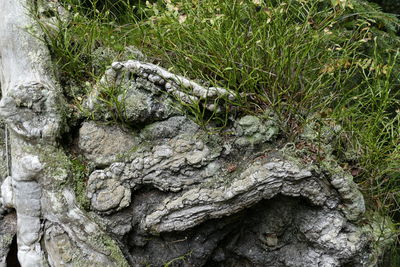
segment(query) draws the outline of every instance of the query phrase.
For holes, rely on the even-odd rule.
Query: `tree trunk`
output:
[[[115,243],[76,206],[74,192],[66,186],[70,173],[68,159],[60,148],[58,143],[63,125],[63,116],[64,102],[61,90],[53,76],[49,53],[44,43],[40,42],[36,37],[41,35],[40,31],[28,14],[28,10],[36,3],[32,0],[0,0],[0,72],[2,95],[0,106],[0,113],[5,121],[10,134],[11,152],[11,165],[10,176],[6,179],[2,194],[5,205],[15,208],[17,215],[17,232],[18,258],[22,266],[60,266],[69,261],[80,266],[79,262],[92,266],[122,266],[127,263]],[[53,242],[63,242],[63,250],[56,250],[61,246],[55,246]]]

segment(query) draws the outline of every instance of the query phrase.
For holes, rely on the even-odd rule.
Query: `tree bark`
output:
[[[73,191],[65,185],[70,175],[69,160],[59,148],[58,140],[63,126],[63,115],[64,103],[61,89],[53,76],[49,53],[44,43],[40,42],[37,37],[42,34],[28,13],[36,2],[32,0],[1,0],[0,19],[0,78],[2,93],[0,105],[0,113],[5,122],[10,133],[11,151],[11,164],[10,177],[7,178],[3,187],[3,202],[6,206],[15,208],[17,215],[17,230],[18,258],[22,266],[59,266],[66,262],[73,264],[83,262],[88,265],[100,264],[100,266],[122,266],[126,263],[114,241],[110,238],[77,207]],[[57,249],[53,242],[65,242],[64,251]]]

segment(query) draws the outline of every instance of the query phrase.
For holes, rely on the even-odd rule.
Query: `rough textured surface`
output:
[[[278,133],[279,129],[276,122],[275,118],[272,116],[266,123],[262,123],[261,119],[257,117],[248,115],[243,117],[236,122],[235,129],[236,133],[239,138],[235,140],[235,144],[245,147],[257,145],[273,140]]]
[[[58,143],[62,129],[65,129],[64,120],[64,102],[59,85],[55,81],[47,47],[37,38],[41,33],[27,13],[29,8],[34,6],[33,0],[0,0],[0,67],[0,79],[2,94],[0,105],[0,114],[10,132],[10,173],[2,187],[3,204],[16,210],[17,218],[17,232],[18,260],[22,266],[47,266],[49,263],[54,266],[75,266],[82,262],[89,266],[126,266],[126,262],[114,241],[84,213],[76,207],[75,196],[67,186],[71,174],[69,170],[70,163]],[[71,248],[65,247],[61,250],[51,249],[43,239],[51,240],[53,236],[45,232],[46,225],[60,225],[73,246]],[[72,254],[75,261],[65,264],[57,259],[63,259],[62,253]]]
[[[122,157],[127,152],[134,149],[138,145],[137,137],[124,131],[120,128],[116,126],[108,127],[104,125],[97,124],[94,122],[85,122],[79,131],[79,141],[78,146],[84,156],[98,166],[105,166],[110,164],[115,161],[118,157]]]
[[[352,180],[352,176],[340,168],[330,156],[328,147],[325,151],[327,160],[322,164],[317,164],[313,161],[309,162],[287,146],[278,144],[279,132],[273,113],[267,112],[262,117],[246,116],[239,119],[221,134],[209,134],[184,116],[171,114],[166,120],[159,117],[155,123],[151,116],[142,118],[145,126],[132,132],[137,142],[135,148],[105,168],[92,171],[87,182],[87,196],[90,200],[92,210],[96,212],[108,231],[118,236],[131,265],[136,266],[154,265],[159,266],[171,262],[191,266],[342,266],[347,263],[353,266],[371,266],[375,264],[377,252],[371,244],[378,235],[372,227],[359,227],[357,221],[363,218],[365,210],[363,197]],[[149,80],[126,76],[120,80],[121,84],[132,82],[132,88],[149,87]],[[312,126],[302,139],[312,143]],[[332,134],[326,137],[327,144],[334,138]],[[153,97],[150,89],[145,97]],[[88,126],[84,123],[81,129]],[[147,70],[143,66],[142,73]]]
[[[89,177],[87,191],[93,209],[102,215],[108,230],[124,239],[128,237],[130,241],[126,246],[132,254],[131,264],[153,264],[157,266],[178,257],[194,266],[202,266],[212,259],[213,264],[224,264],[230,266],[241,262],[250,266],[339,266],[352,261],[355,265],[372,264],[371,251],[368,245],[374,238],[372,232],[357,226],[351,222],[361,217],[364,211],[364,203],[360,193],[345,172],[327,174],[313,165],[303,166],[284,155],[289,152],[272,148],[266,143],[256,148],[248,147],[244,152],[238,139],[242,138],[243,132],[257,134],[258,130],[252,130],[253,124],[242,123],[241,131],[227,130],[232,135],[223,137],[206,134],[192,122],[179,116],[161,122],[155,122],[137,133],[144,139],[130,155],[104,169],[94,171]],[[272,127],[271,121],[264,122],[246,116],[245,120],[253,120],[260,123],[256,129],[268,129]],[[234,238],[230,237],[233,229],[240,229],[241,235]],[[352,200],[342,197],[349,193],[353,194]],[[166,249],[161,247],[175,242]],[[254,213],[253,208],[260,212]]]
[[[129,60],[124,62],[114,62],[111,68],[106,71],[100,82],[92,92],[85,103],[86,108],[98,119],[108,119],[117,117],[134,125],[140,123],[165,119],[178,112],[172,105],[172,99],[190,104],[202,102],[207,109],[218,112],[220,108],[214,104],[214,99],[218,97],[224,97],[232,100],[236,97],[234,93],[222,88],[212,87],[204,87],[184,77],[173,74],[162,68],[156,65],[136,60]],[[103,102],[110,102],[110,94],[112,94],[112,102],[120,107],[118,111],[112,110]],[[107,101],[104,100],[102,95],[106,95]]]
[[[5,267],[7,262],[6,261],[12,242],[17,230],[17,219],[15,215],[15,213],[11,213],[4,216],[3,215],[5,214],[1,214],[0,221],[0,265],[1,267]]]
[[[23,8],[32,2],[25,0],[0,0],[0,78],[2,93],[0,113],[10,132],[10,173],[0,173],[4,219],[0,221],[0,267],[16,232],[19,262],[23,266],[240,266],[374,266],[386,245],[390,243],[392,229],[389,222],[377,216],[366,218],[363,197],[349,174],[339,167],[327,146],[321,145],[319,153],[325,153],[324,161],[318,161],[311,152],[303,153],[280,137],[276,116],[268,111],[258,117],[248,115],[231,122],[226,130],[218,134],[210,134],[175,109],[177,102],[202,103],[206,109],[217,112],[220,108],[213,104],[216,98],[234,99],[235,94],[222,88],[206,87],[152,64],[135,60],[114,63],[84,103],[92,118],[125,122],[125,128],[87,121],[69,131],[71,141],[65,141],[60,134],[66,128],[63,109],[65,105],[60,88],[53,78],[47,48],[23,28],[37,31]],[[76,197],[89,199],[90,211],[84,210],[77,204]],[[303,137],[305,142],[312,142],[312,129]],[[80,166],[76,166],[76,158],[86,158]],[[14,208],[18,221],[11,212]],[[377,242],[384,236],[385,242]],[[5,170],[2,162],[0,171]]]
[[[371,229],[360,228],[349,222],[339,212],[312,206],[304,199],[279,196],[271,200],[264,200],[250,208],[229,216],[208,221],[185,231],[169,232],[152,235],[137,228],[143,218],[139,215],[129,220],[131,213],[140,214],[149,210],[145,206],[151,204],[155,207],[162,196],[154,190],[141,190],[137,194],[131,208],[123,213],[110,215],[107,219],[121,226],[125,224],[125,229],[115,228],[111,223],[108,230],[121,234],[125,231],[125,239],[133,257],[132,266],[149,264],[160,266],[175,259],[181,264],[189,266],[342,266],[346,264],[353,266],[369,266],[374,264],[371,260]]]

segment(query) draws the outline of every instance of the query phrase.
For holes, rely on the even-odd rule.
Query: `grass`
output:
[[[113,60],[119,59],[125,47],[129,45],[127,41],[128,38],[121,33],[123,26],[117,23],[122,21],[131,19],[129,14],[134,14],[134,9],[131,5],[129,0],[106,1],[96,0],[67,0],[62,2],[64,8],[68,13],[66,14],[41,12],[41,10],[36,10],[36,17],[38,22],[45,34],[43,40],[47,43],[54,60],[59,70],[58,76],[63,84],[68,84],[74,81],[92,81],[97,78]],[[94,54],[96,49],[105,47],[110,49],[105,52],[104,58],[94,58]],[[124,8],[124,18],[120,17],[118,11]],[[102,62],[96,62],[97,59]]]
[[[175,0],[153,1],[127,1],[65,0],[60,1],[71,14],[67,19],[57,14],[52,24],[45,23],[46,14],[39,13],[41,26],[45,33],[45,39],[59,68],[59,78],[66,88],[73,83],[81,84],[96,81],[111,61],[124,59],[124,47],[134,45],[151,57],[150,61],[159,64],[172,71],[207,84],[224,87],[239,93],[237,98],[233,100],[222,98],[216,100],[223,112],[207,112],[201,103],[183,107],[198,120],[222,127],[228,124],[232,118],[241,114],[261,114],[267,109],[274,110],[279,117],[281,127],[288,141],[295,141],[304,126],[310,118],[318,117],[325,123],[332,121],[342,127],[335,153],[343,166],[351,171],[367,197],[369,208],[391,216],[396,223],[400,222],[400,89],[399,78],[400,60],[399,50],[400,38],[396,35],[400,23],[395,16],[384,13],[376,6],[360,0],[277,0],[271,1],[219,0],[191,1]],[[66,95],[75,100],[83,98],[86,92],[79,90],[66,90]],[[94,56],[99,48],[110,52],[99,63]],[[104,96],[104,100],[115,106],[111,89],[109,94]]]

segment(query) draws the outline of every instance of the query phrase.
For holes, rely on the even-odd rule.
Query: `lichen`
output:
[[[267,142],[271,141],[276,138],[279,132],[279,128],[275,119],[266,114],[266,119],[262,119],[256,116],[247,115],[243,117],[235,123],[235,128],[236,134],[238,138],[235,142],[238,146],[251,146],[251,147]]]

